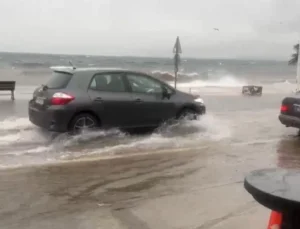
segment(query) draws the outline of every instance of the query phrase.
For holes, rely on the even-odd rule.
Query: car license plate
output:
[[[35,101],[37,104],[43,105],[44,103],[44,99],[40,97],[37,97]]]
[[[300,105],[296,104],[298,105],[294,104],[294,111],[298,113],[300,113]]]

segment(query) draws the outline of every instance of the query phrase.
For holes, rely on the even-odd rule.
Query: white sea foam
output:
[[[2,121],[0,121],[0,131],[7,130],[21,130],[26,129],[34,127],[33,126],[30,122],[28,118],[23,118],[9,117],[11,118],[7,118]]]

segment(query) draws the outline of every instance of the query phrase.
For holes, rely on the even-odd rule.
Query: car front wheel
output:
[[[91,130],[95,129],[99,127],[99,123],[98,119],[94,116],[90,114],[86,113],[82,113],[84,114],[80,114],[74,117],[70,123],[69,127],[69,131],[73,133],[79,133],[85,130]]]

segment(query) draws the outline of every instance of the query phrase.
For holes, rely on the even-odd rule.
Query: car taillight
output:
[[[281,105],[280,111],[283,112],[289,111],[288,110],[288,106],[286,105]]]
[[[75,99],[75,97],[71,95],[65,93],[59,92],[58,92],[54,94],[51,99],[51,104],[54,105],[65,105],[69,103],[70,102]]]

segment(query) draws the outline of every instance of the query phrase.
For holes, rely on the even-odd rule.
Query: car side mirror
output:
[[[168,92],[167,88],[163,87],[162,88],[162,94],[163,100],[165,98],[170,99],[171,95],[172,94]]]

